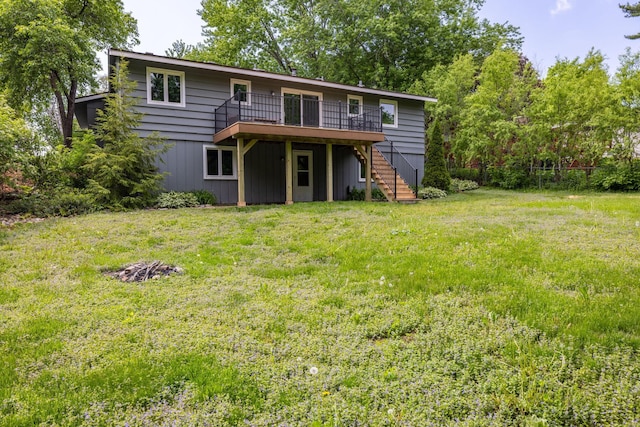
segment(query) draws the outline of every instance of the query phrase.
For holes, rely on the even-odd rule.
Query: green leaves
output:
[[[203,0],[200,14],[205,22],[206,43],[188,56],[194,59],[207,60],[231,65],[262,68],[267,70],[287,73],[296,68],[299,75],[310,77],[323,77],[329,80],[352,84],[362,81],[366,86],[405,91],[424,73],[438,64],[448,64],[456,55],[474,51],[480,56],[492,51],[502,39],[519,46],[519,34],[515,28],[501,25],[491,26],[478,20],[477,13],[483,2],[479,0],[465,1],[404,0],[380,1],[327,0],[305,1],[280,0],[275,2],[260,0]]]
[[[33,0],[5,0],[0,8],[0,86],[7,88],[8,103],[19,111],[30,112],[34,110],[41,111],[49,107],[54,96],[66,144],[70,146],[76,94],[79,87],[92,87],[96,85],[95,77],[100,66],[96,56],[98,51],[110,47],[128,47],[137,42],[137,25],[135,19],[124,11],[121,0]]]

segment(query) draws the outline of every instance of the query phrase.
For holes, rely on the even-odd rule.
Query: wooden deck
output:
[[[214,135],[213,140],[214,144],[229,145],[235,145],[235,139],[241,138],[246,139],[257,139],[263,141],[297,141],[309,143],[351,145],[361,145],[365,143],[375,143],[384,141],[384,133],[378,132],[362,131],[339,129],[293,126],[269,123],[243,122],[236,122]]]

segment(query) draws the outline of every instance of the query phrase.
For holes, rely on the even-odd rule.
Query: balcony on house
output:
[[[240,137],[247,137],[278,141],[291,140],[300,140],[313,143],[334,143],[350,145],[380,142],[384,140],[382,129],[382,114],[380,108],[360,105],[350,106],[346,102],[322,101],[318,96],[303,93],[275,95],[239,91],[215,110],[215,128],[214,143],[221,143]]]

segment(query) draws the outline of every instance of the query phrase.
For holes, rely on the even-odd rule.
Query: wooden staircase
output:
[[[396,173],[394,169],[376,147],[372,147],[372,178],[378,187],[390,202],[411,203],[418,201],[416,195],[406,182],[400,175]],[[354,147],[354,151],[360,162],[364,164],[364,159],[361,152]],[[394,184],[396,189],[396,193],[394,196]]]

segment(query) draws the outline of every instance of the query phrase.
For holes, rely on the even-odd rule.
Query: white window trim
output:
[[[282,119],[284,122],[284,97],[285,93],[300,95],[308,95],[317,96],[320,103],[319,110],[319,127],[322,128],[324,119],[323,114],[323,110],[322,106],[323,100],[323,92],[304,91],[306,90],[295,89],[282,87],[281,90],[281,98],[282,96],[281,109]]]
[[[356,160],[357,172],[358,182],[364,183],[366,182],[366,178],[361,176],[361,172],[365,166],[358,160]],[[373,184],[375,182],[373,178],[372,177],[371,181]]]
[[[151,105],[159,105],[177,107],[186,107],[186,96],[185,73],[181,71],[148,67],[147,66],[146,71],[147,101],[147,103]],[[165,101],[160,101],[152,100],[151,93],[152,95],[150,73],[160,73],[164,74],[164,93]],[[172,102],[168,102],[168,75],[180,76],[180,103]]]
[[[203,179],[208,180],[237,180],[237,151],[235,147],[222,147],[214,145],[203,145]],[[224,151],[232,151],[232,159],[233,175],[208,175],[207,152],[211,150]],[[218,156],[219,162],[219,171],[222,172],[222,156],[220,155]]]
[[[353,116],[360,115],[363,113],[363,97],[361,96],[348,94],[347,97],[347,111],[349,116]],[[357,100],[359,103],[359,112],[356,114],[352,114],[350,111],[350,100],[352,99]]]
[[[235,95],[234,90],[234,85],[237,84],[246,85],[247,89],[247,101],[242,101],[241,104],[250,106],[251,104],[251,81],[247,80],[235,79],[230,79],[230,92],[232,99]],[[236,103],[238,101],[232,100],[232,102]]]
[[[394,100],[382,99],[380,99],[379,104],[381,108],[383,103],[384,104],[389,104],[394,105],[395,114],[394,115],[394,123],[392,124],[386,124],[382,123],[383,128],[384,127],[391,128],[397,128],[398,126],[398,102]]]

